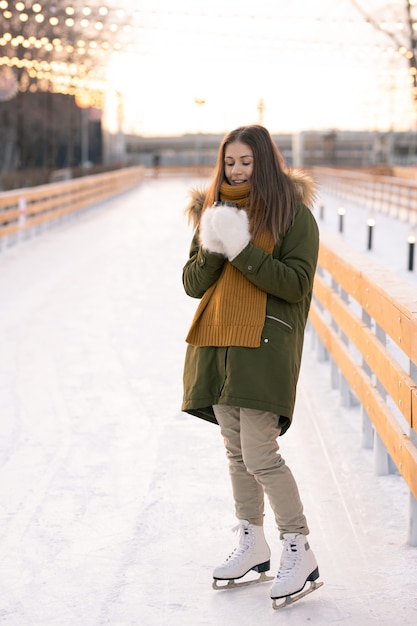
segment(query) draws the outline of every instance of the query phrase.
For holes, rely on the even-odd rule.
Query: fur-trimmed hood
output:
[[[316,186],[312,177],[304,171],[299,169],[287,169],[286,172],[294,183],[296,187],[298,200],[311,209],[316,197]],[[185,213],[189,222],[195,228],[199,223],[206,192],[205,188],[200,187],[191,189],[189,196],[190,200],[185,209]]]

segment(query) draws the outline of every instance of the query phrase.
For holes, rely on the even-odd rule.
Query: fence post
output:
[[[20,242],[28,235],[25,231],[27,204],[26,198],[23,196],[18,197],[18,231],[16,234],[16,243]]]
[[[327,350],[323,342],[319,336],[315,331],[313,326],[311,324],[312,335],[311,346],[313,350],[317,345],[317,358],[318,362],[324,362],[329,360],[329,355]],[[317,266],[317,274],[323,277],[324,275],[324,270],[319,266]],[[320,301],[316,300],[316,303],[320,311],[323,311],[324,307]],[[307,327],[310,328],[310,325]]]
[[[353,392],[351,387],[347,381],[344,375],[340,372],[339,378],[340,380],[340,388],[341,400],[342,406],[349,408],[351,407],[358,406],[359,402]],[[349,296],[347,292],[341,287],[340,292],[342,301],[349,305]],[[349,340],[345,333],[341,329],[340,334],[342,342],[349,348]]]
[[[374,428],[372,423],[364,406],[362,404],[362,437],[361,442],[362,448],[367,449],[372,449],[374,441]],[[371,329],[372,319],[368,312],[362,306],[362,319],[366,325]],[[362,358],[362,366],[365,372],[372,378],[372,371],[364,358]]]
[[[408,536],[407,543],[412,546],[417,546],[417,501],[412,492],[410,490],[409,499],[409,517]],[[417,437],[413,432],[411,438],[414,444],[417,445]]]
[[[417,500],[410,490],[409,499],[409,519],[408,536],[407,543],[412,546],[417,546]],[[417,384],[417,364],[410,360],[410,376]],[[414,445],[417,445],[417,434],[413,427],[410,427],[410,438]]]
[[[376,475],[387,475],[394,472],[395,466],[378,433],[375,430],[374,441],[374,466]],[[376,323],[375,333],[377,337],[384,346],[386,346],[386,332]],[[377,389],[384,399],[386,400],[387,394],[385,389],[377,378],[376,383]]]
[[[339,380],[340,374],[339,369],[333,358],[329,354],[330,361],[330,365],[331,385],[332,389],[339,389]],[[340,290],[339,285],[336,280],[332,276],[331,283],[332,289],[338,294]],[[332,316],[331,324],[332,328],[338,333],[339,329]]]

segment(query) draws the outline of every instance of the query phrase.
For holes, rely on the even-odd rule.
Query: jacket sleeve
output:
[[[202,249],[199,243],[198,229],[193,238],[190,248],[189,258],[183,269],[182,278],[184,289],[187,295],[196,298],[201,298],[210,286],[216,282],[222,271],[226,259],[224,255],[216,253],[212,253]]]
[[[318,255],[319,243],[319,233],[316,221],[310,210],[301,204],[295,218],[294,223],[282,240],[275,247],[273,254],[269,254],[250,243],[232,262],[234,266],[242,272],[250,282],[269,294],[282,299],[290,303],[300,302],[312,291]]]

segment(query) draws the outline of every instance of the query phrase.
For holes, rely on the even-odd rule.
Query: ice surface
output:
[[[324,587],[280,613],[272,611],[268,584],[231,591],[212,591],[211,571],[235,546],[231,529],[235,522],[223,445],[217,427],[179,412],[185,335],[197,303],[183,294],[180,271],[187,257],[192,232],[183,214],[188,189],[204,181],[187,179],[147,180],[141,186],[14,247],[2,249],[0,256],[0,536],[0,622],[10,626],[218,626],[289,625],[322,625],[417,624],[417,549],[406,546],[408,492],[401,476],[374,477],[371,451],[360,449],[360,411],[341,407],[338,393],[330,388],[328,364],[317,362],[311,336],[307,333],[294,425],[281,441],[281,450],[298,481],[310,527],[310,541],[318,559]],[[403,236],[390,224],[383,237],[382,228],[375,232],[375,251],[389,252],[388,263],[394,263],[392,249],[400,250],[395,271],[404,272]],[[281,549],[270,511],[267,507],[266,532],[273,552],[272,567],[276,570]],[[338,227],[326,198],[327,228]]]

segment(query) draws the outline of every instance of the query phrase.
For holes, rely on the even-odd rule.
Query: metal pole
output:
[[[367,222],[368,226],[368,250],[371,250],[372,248],[372,244],[373,228],[375,224],[375,220],[373,218],[369,218]]]
[[[409,246],[408,265],[408,269],[409,271],[413,271],[414,267],[414,256],[415,238],[410,236],[408,239]]]
[[[342,207],[341,206],[338,210],[339,220],[339,232],[342,233],[343,233],[344,223],[344,216],[346,212],[346,210]]]

